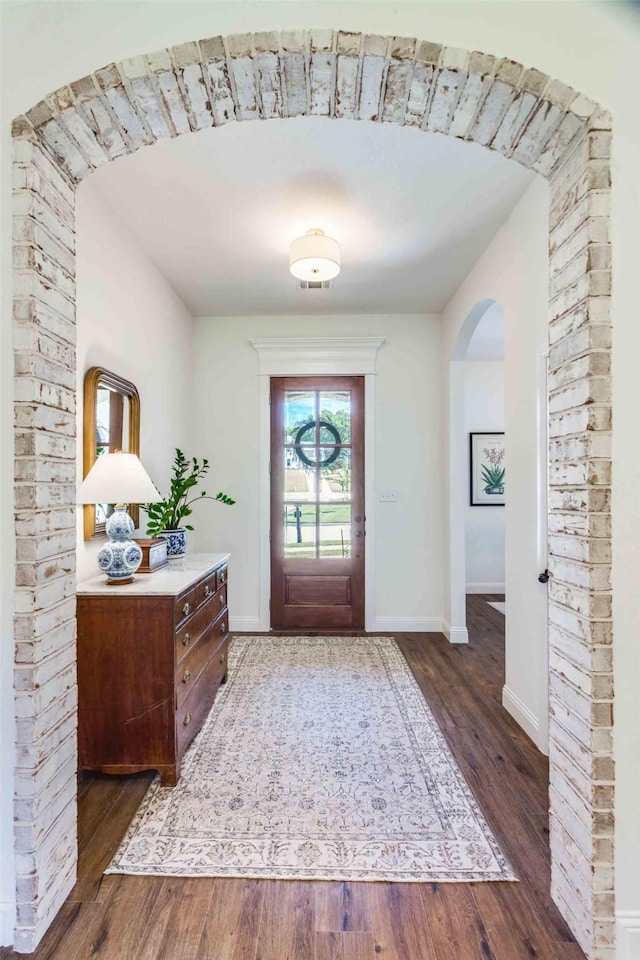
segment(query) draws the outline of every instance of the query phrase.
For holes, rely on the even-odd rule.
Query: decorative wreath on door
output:
[[[339,447],[335,447],[325,459],[317,461],[311,460],[303,450],[301,446],[304,436],[311,430],[315,432],[316,424],[321,428],[327,429],[332,436],[335,444],[341,444],[341,438],[339,432],[333,424],[325,420],[317,421],[313,420],[306,423],[298,429],[294,443],[295,450],[297,455],[302,462],[308,466],[315,468],[318,464],[321,468],[328,466],[337,460],[341,451]]]

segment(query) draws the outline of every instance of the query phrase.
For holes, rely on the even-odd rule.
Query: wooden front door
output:
[[[364,549],[365,527],[364,502],[364,377],[289,377],[271,379],[271,625],[273,629],[364,629]]]

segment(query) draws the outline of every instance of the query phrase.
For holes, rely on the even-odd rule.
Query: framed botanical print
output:
[[[503,506],[505,502],[505,450],[504,433],[470,433],[470,506]]]

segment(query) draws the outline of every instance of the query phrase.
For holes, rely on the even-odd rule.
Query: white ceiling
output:
[[[493,303],[483,315],[477,325],[469,343],[465,359],[469,361],[504,360],[504,312],[502,306],[498,303]]]
[[[163,142],[100,168],[80,189],[95,189],[131,231],[194,315],[405,313],[441,311],[535,175],[491,151],[444,136],[390,125],[318,118],[301,118],[251,123],[236,123]],[[329,290],[300,290],[287,270],[289,241],[317,226],[338,240],[342,249],[342,271]]]

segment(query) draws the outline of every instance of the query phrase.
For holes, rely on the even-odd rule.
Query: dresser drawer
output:
[[[210,603],[207,603],[176,630],[175,636],[176,664],[180,663],[196,645],[215,617],[215,611]]]
[[[197,603],[201,604],[213,597],[217,589],[217,575],[215,571],[197,585]]]
[[[190,693],[179,706],[176,713],[176,737],[178,745],[178,754],[181,758],[189,743],[200,729],[212,705],[221,681],[227,671],[227,660],[228,638],[223,643],[201,673]]]
[[[194,613],[198,606],[201,593],[201,586],[199,584],[194,587],[176,599],[174,610],[174,623],[178,625]]]
[[[200,638],[196,645],[180,663],[176,672],[176,687],[178,708],[190,694],[196,684],[201,673],[212,657],[223,657],[222,663],[226,662],[226,648],[218,650],[227,636],[228,623],[225,610],[220,616]]]
[[[212,617],[217,615],[227,607],[227,588],[224,584],[210,600],[213,610]]]

